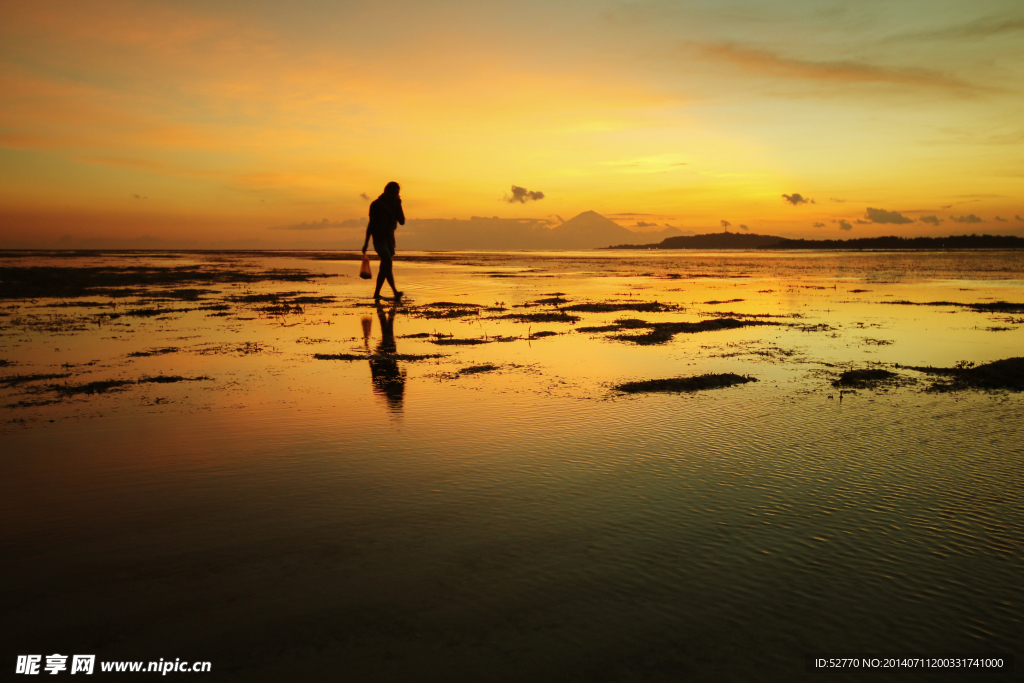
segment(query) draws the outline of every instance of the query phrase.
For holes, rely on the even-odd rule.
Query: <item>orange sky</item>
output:
[[[368,202],[391,179],[401,183],[409,218],[572,216],[582,211],[650,214],[615,220],[632,229],[640,221],[701,232],[721,230],[721,220],[765,234],[835,237],[1024,231],[1024,12],[1018,2],[759,2],[752,1],[412,2],[67,1],[0,4],[0,246],[76,245],[87,239],[122,238],[289,246],[296,233],[271,228],[313,221],[339,222],[365,216]],[[515,204],[505,201],[513,184],[544,194],[544,199]],[[328,239],[327,229],[304,239]],[[784,194],[814,201],[793,203]]]

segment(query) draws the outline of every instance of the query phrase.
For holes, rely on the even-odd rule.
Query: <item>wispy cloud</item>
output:
[[[964,39],[985,38],[992,36],[1024,31],[1024,18],[1002,16],[1004,17],[988,17],[935,30],[901,34],[887,40],[891,41]]]
[[[817,228],[821,228],[826,227],[826,224],[821,222],[817,222],[813,223],[812,227]]]
[[[538,201],[545,198],[544,193],[539,191],[530,191],[523,187],[511,185],[511,195],[506,195],[502,200],[511,203],[519,203],[523,204],[529,201]]]
[[[950,219],[955,222],[962,223],[979,223],[984,221],[981,218],[974,214],[967,215],[955,216],[950,216]]]
[[[935,215],[929,216],[921,216],[919,220],[924,223],[930,224],[936,226],[943,222],[939,217]]]
[[[969,91],[990,90],[982,87],[933,70],[914,68],[880,66],[860,61],[815,61],[788,57],[766,50],[729,43],[694,44],[698,53],[707,59],[729,63],[754,74],[764,76],[846,84],[856,83],[930,87]]]
[[[898,212],[868,207],[866,210],[866,218],[871,222],[879,224],[904,224],[913,222],[913,219],[904,216]]]

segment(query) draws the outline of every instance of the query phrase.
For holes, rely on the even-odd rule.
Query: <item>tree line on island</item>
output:
[[[622,244],[606,248],[611,249],[817,249],[836,250],[895,249],[918,250],[978,249],[1024,249],[1024,238],[1010,235],[965,235],[942,237],[906,237],[892,236],[845,239],[792,239],[766,235],[724,232],[690,236],[672,236],[654,244]]]

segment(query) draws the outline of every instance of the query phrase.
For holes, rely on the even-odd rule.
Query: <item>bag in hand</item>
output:
[[[360,277],[363,279],[370,279],[372,276],[370,264],[369,257],[366,253],[363,253],[361,266],[360,271]]]

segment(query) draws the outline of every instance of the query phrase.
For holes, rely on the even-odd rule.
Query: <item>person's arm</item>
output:
[[[405,224],[405,217],[400,198],[396,199],[397,207],[397,220],[398,224],[403,225]]]

